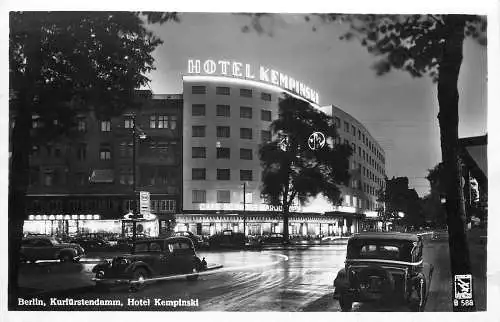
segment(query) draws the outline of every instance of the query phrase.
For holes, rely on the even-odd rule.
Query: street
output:
[[[106,299],[121,300],[122,306],[99,307],[99,309],[124,310],[252,311],[340,311],[338,301],[333,299],[333,281],[339,269],[343,268],[346,252],[346,242],[342,241],[332,245],[318,245],[300,249],[274,249],[259,251],[210,251],[198,252],[200,257],[205,257],[209,265],[214,263],[222,264],[223,268],[201,273],[197,281],[188,281],[184,278],[173,278],[163,281],[158,281],[144,286],[136,292],[131,293],[126,286],[113,288],[108,292],[102,293],[92,288],[84,292],[64,296],[76,299]],[[446,237],[442,236],[436,240],[427,239],[423,258],[435,266],[426,311],[451,311],[450,290],[451,285],[448,261],[448,247]],[[32,267],[30,275],[40,278],[45,274],[57,274],[62,264],[56,263],[39,263],[37,269]],[[379,307],[375,304],[366,303],[354,303],[352,311],[406,311],[406,307]],[[197,300],[197,306],[174,307],[155,306],[151,304],[155,300]],[[92,277],[91,270],[95,263],[83,261],[79,264],[70,264],[65,270],[80,270],[79,276],[88,279]],[[485,283],[479,281],[474,285],[482,285],[475,288],[478,309],[485,309]],[[41,309],[66,310],[71,308],[53,307],[49,306]],[[138,305],[141,299],[151,301],[146,305]],[[48,271],[39,268],[44,265],[53,268]],[[96,310],[92,306],[78,309]],[[129,299],[135,300],[135,304],[129,303]]]

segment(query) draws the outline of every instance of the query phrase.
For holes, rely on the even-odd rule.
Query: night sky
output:
[[[438,109],[436,85],[428,78],[413,78],[407,73],[394,71],[384,76],[376,76],[371,66],[375,60],[356,40],[349,42],[338,40],[345,27],[335,23],[324,25],[314,21],[306,22],[302,14],[282,14],[262,20],[266,33],[260,35],[254,31],[247,33],[242,32],[242,28],[250,22],[248,17],[224,13],[182,13],[181,22],[149,26],[165,43],[154,52],[157,70],[151,74],[151,88],[155,94],[182,93],[182,74],[187,73],[187,62],[188,58],[205,59],[227,59],[274,68],[307,84],[319,92],[321,105],[334,104],[361,121],[386,151],[386,170],[388,176],[408,176],[412,187],[422,196],[428,192],[427,170],[440,162],[441,158],[437,113]],[[459,137],[484,135],[487,131],[487,102],[486,97],[487,49],[468,39],[464,48],[464,60],[461,70],[459,86],[461,96],[459,106],[460,114]],[[317,31],[311,30],[314,24]]]

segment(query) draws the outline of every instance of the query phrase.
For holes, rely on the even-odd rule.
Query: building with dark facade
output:
[[[31,166],[27,210],[31,219],[39,219],[35,229],[55,233],[92,232],[96,230],[106,229],[105,220],[118,220],[131,210],[137,210],[138,191],[148,191],[151,195],[151,210],[158,218],[159,230],[165,229],[174,218],[174,214],[180,211],[182,179],[182,129],[182,95],[149,95],[145,92],[137,91],[138,109],[126,111],[123,115],[109,119],[97,119],[93,113],[78,116],[77,129],[78,134],[71,139],[63,138],[54,143],[41,146],[34,145],[30,162]],[[121,229],[120,223],[109,223],[114,231]],[[136,126],[135,145],[133,136],[134,118]],[[41,126],[34,117],[33,127]],[[98,217],[101,221],[87,221]],[[135,173],[135,192],[134,189],[134,171]]]

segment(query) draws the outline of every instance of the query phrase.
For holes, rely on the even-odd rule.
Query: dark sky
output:
[[[318,25],[317,31],[312,32],[312,22],[306,23],[303,15],[280,14],[264,20],[264,28],[272,34],[242,33],[241,28],[249,23],[248,17],[229,14],[207,13],[181,14],[181,22],[150,26],[165,43],[154,52],[157,70],[150,75],[153,93],[182,93],[181,75],[187,71],[188,58],[207,59],[224,59],[263,65],[276,69],[304,82],[319,92],[321,105],[334,104],[361,121],[386,151],[387,169],[388,176],[408,176],[412,185],[421,196],[428,192],[427,170],[440,162],[441,157],[437,114],[438,110],[436,85],[427,78],[412,78],[409,74],[396,71],[380,77],[370,68],[375,60],[357,41],[347,42],[338,39],[343,29],[341,24]],[[486,133],[486,80],[487,62],[486,48],[468,39],[464,48],[464,62],[461,69],[459,85],[461,97],[459,107],[460,118],[459,137],[482,135]]]

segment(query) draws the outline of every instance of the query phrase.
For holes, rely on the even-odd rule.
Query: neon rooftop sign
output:
[[[216,61],[211,59],[204,60],[194,59],[188,59],[188,74],[217,75],[230,76],[250,80],[255,80],[275,85],[300,96],[314,103],[319,104],[319,95],[317,91],[312,89],[303,83],[278,71],[261,65],[258,69],[253,65],[235,61],[221,60]]]

